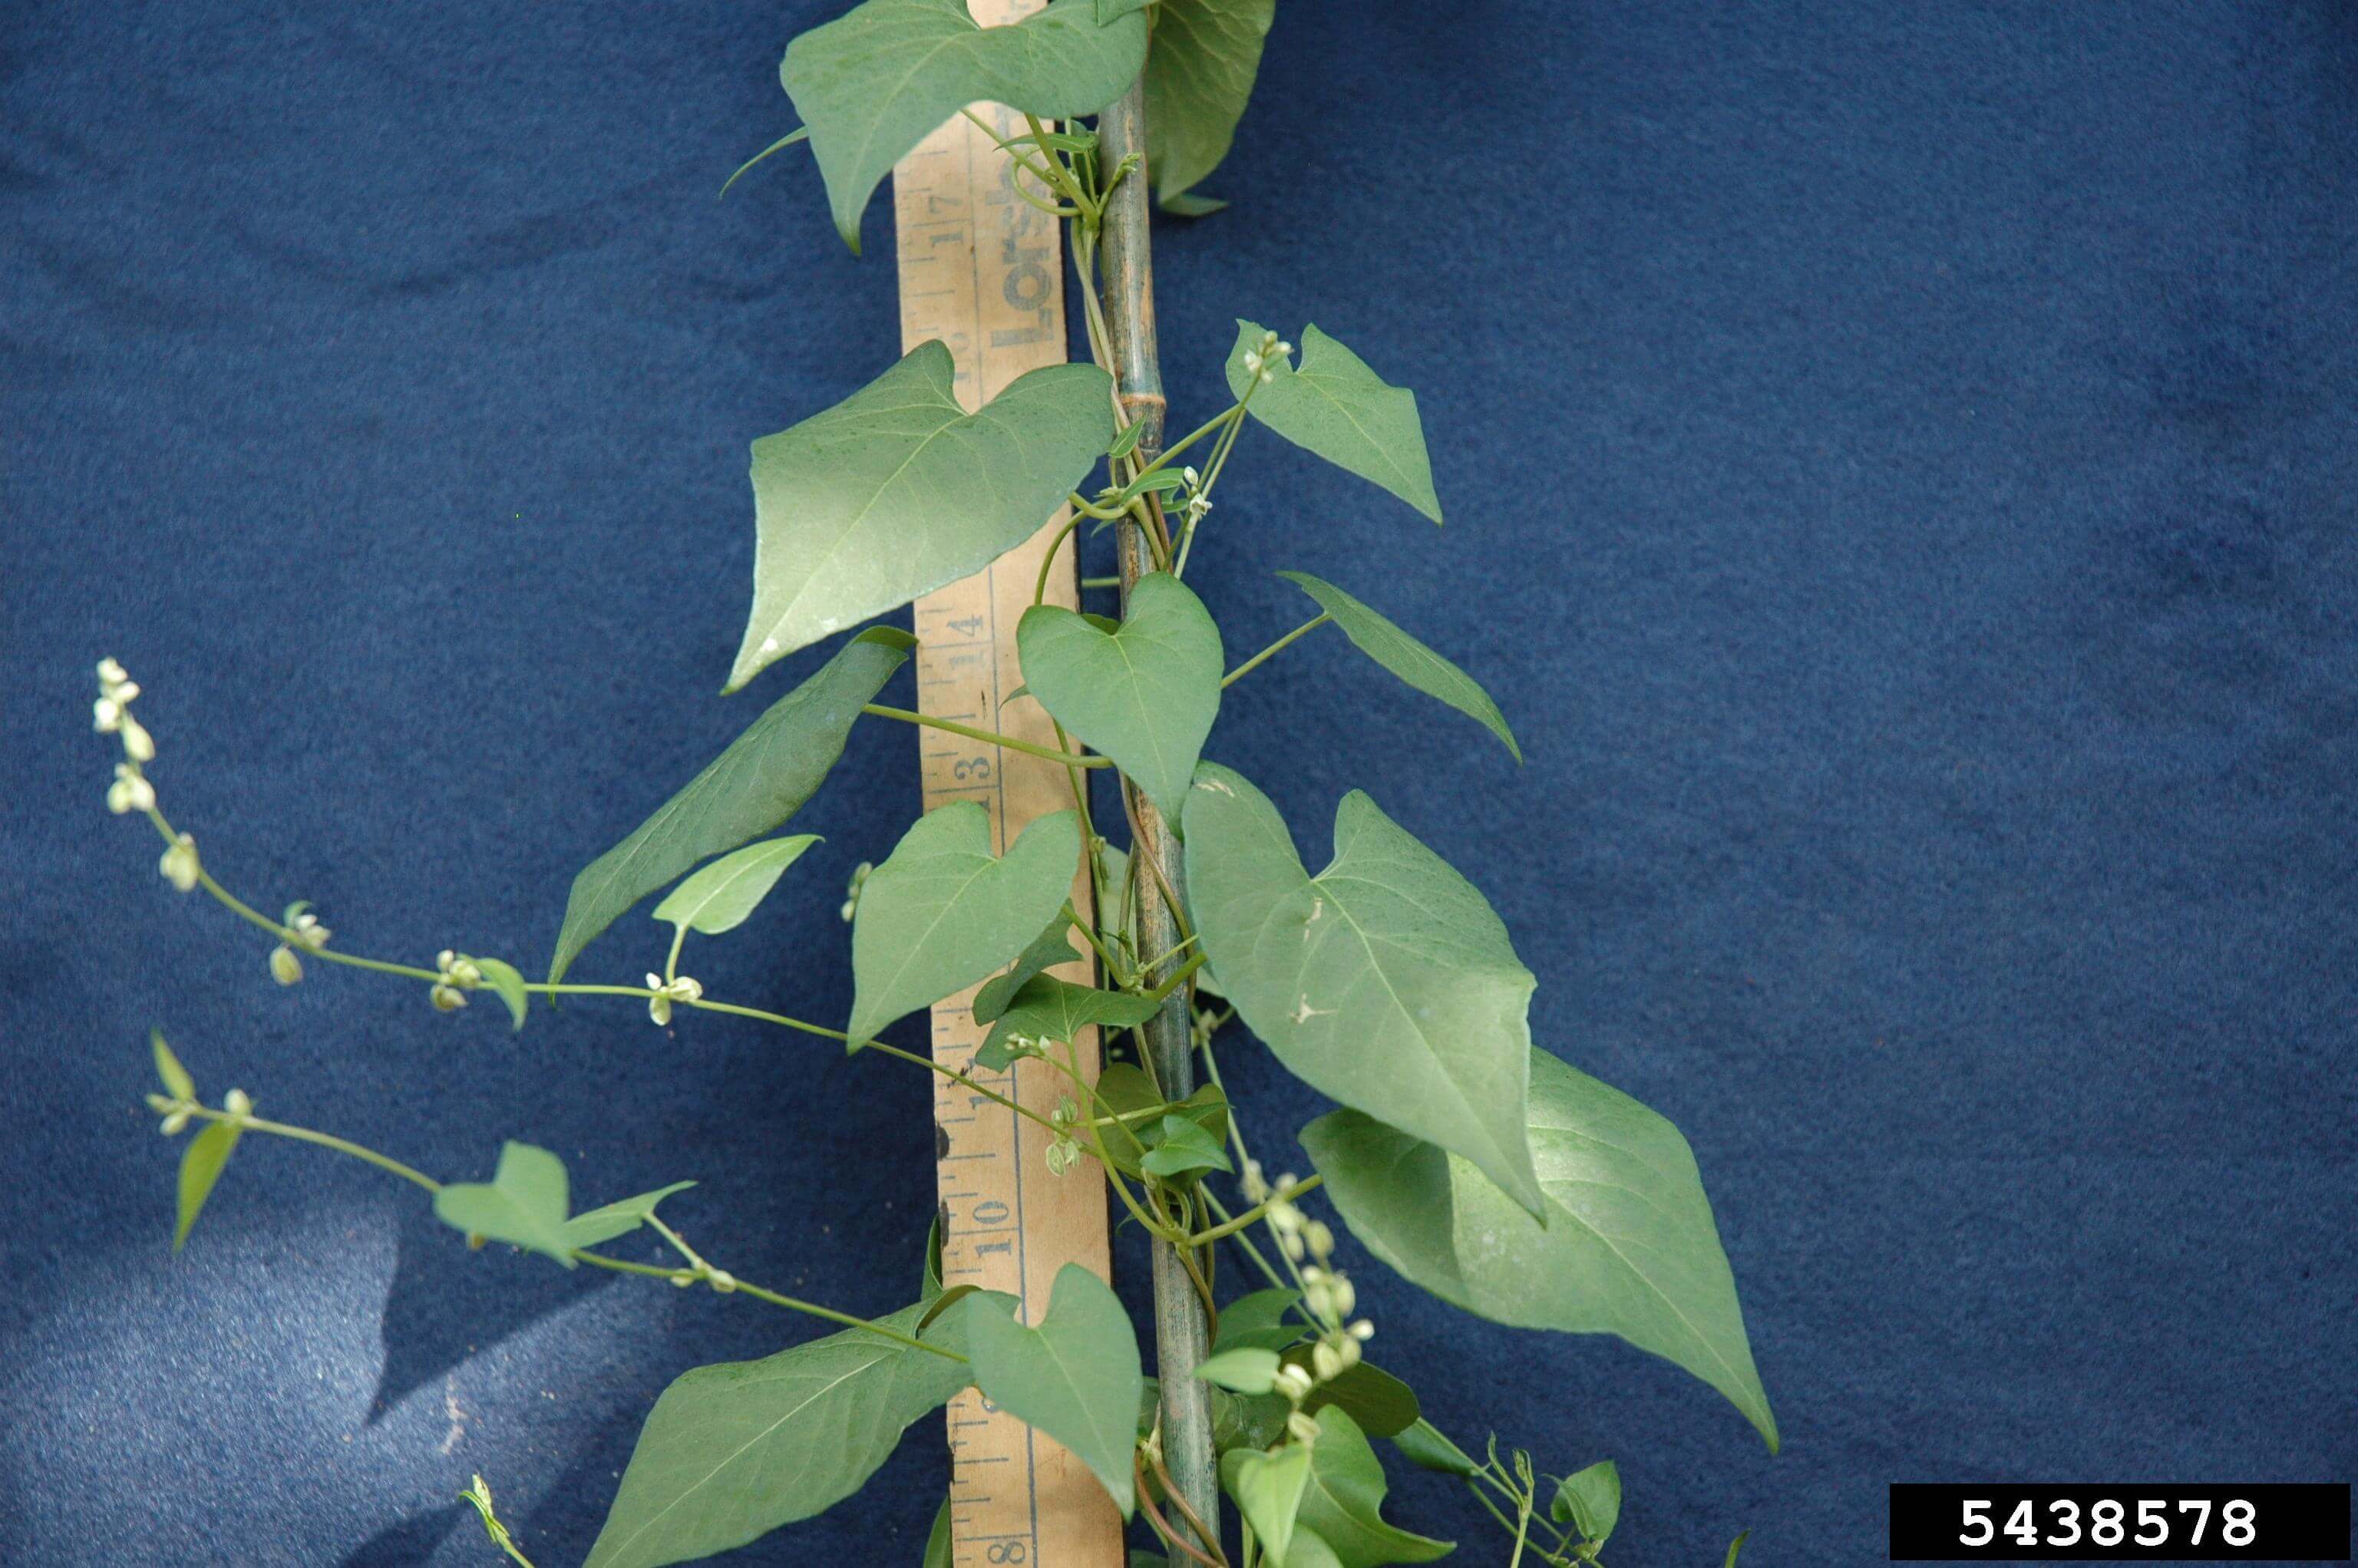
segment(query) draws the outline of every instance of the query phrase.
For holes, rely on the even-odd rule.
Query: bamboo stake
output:
[[[1135,153],[1141,162],[1109,194],[1102,225],[1103,300],[1117,395],[1125,420],[1146,420],[1136,449],[1140,463],[1152,463],[1162,449],[1166,402],[1160,378],[1149,232],[1149,180],[1142,79],[1099,115],[1101,158],[1109,169]],[[1208,1387],[1194,1374],[1208,1352],[1205,1309],[1183,1260],[1170,1245],[1157,1241],[1152,1247],[1152,1281],[1163,1416],[1162,1454],[1179,1495],[1217,1532],[1218,1499]],[[1162,891],[1184,886],[1176,843],[1152,802],[1125,780],[1137,855],[1146,856],[1161,874],[1138,878],[1140,936],[1144,953],[1168,953],[1179,945],[1178,923]],[[1165,1099],[1182,1098],[1194,1089],[1189,988],[1181,984],[1140,1032],[1149,1067]],[[1136,524],[1126,519],[1119,530],[1120,575],[1125,613],[1131,589],[1152,565],[1149,545]],[[1189,1536],[1195,1532],[1174,1519],[1174,1528]]]

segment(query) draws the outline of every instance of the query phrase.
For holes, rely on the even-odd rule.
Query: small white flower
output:
[[[1197,489],[1200,485],[1200,477],[1196,469],[1192,466],[1183,466],[1182,476],[1187,488],[1191,491]]]
[[[299,982],[302,978],[302,966],[291,946],[282,943],[274,948],[269,957],[269,969],[274,979],[283,987],[290,987]]]
[[[1334,1343],[1343,1367],[1347,1370],[1359,1363],[1362,1355],[1360,1339],[1347,1334]]]
[[[449,984],[437,983],[430,988],[429,1000],[436,1010],[447,1012],[465,1008],[468,1004],[468,999],[462,991]]]
[[[1274,1376],[1273,1382],[1274,1390],[1297,1404],[1311,1392],[1314,1386],[1310,1373],[1297,1364],[1288,1363],[1282,1366]]]
[[[1341,1356],[1332,1345],[1322,1342],[1314,1346],[1312,1352],[1312,1366],[1318,1381],[1328,1382],[1339,1376],[1346,1368]]]
[[[307,950],[316,952],[325,948],[332,934],[312,913],[298,909],[287,921],[285,929],[291,943]]]
[[[1348,1279],[1339,1272],[1331,1276],[1327,1285],[1327,1298],[1330,1316],[1336,1319],[1345,1319],[1350,1316],[1356,1306],[1355,1290]]]
[[[140,695],[140,687],[129,678],[122,665],[112,658],[102,659],[96,668],[102,695],[93,703],[93,726],[96,732],[121,734],[126,756],[135,763],[150,762],[156,754],[151,736],[129,712],[131,703]]]
[[[667,1026],[672,1020],[674,1002],[691,1002],[700,999],[703,993],[700,983],[692,978],[682,976],[666,983],[660,975],[650,972],[645,976],[647,988],[654,993],[649,999],[648,1009],[651,1019],[659,1026]]]
[[[116,815],[152,810],[157,803],[153,784],[143,776],[135,763],[122,762],[115,765],[115,780],[108,789],[107,801],[110,811]]]
[[[1304,1227],[1304,1238],[1312,1255],[1322,1261],[1331,1257],[1335,1243],[1331,1229],[1322,1221],[1312,1219]]]
[[[471,959],[449,949],[438,952],[437,960],[440,986],[458,991],[471,991],[481,984],[481,971]],[[462,998],[460,1005],[465,1005]]]
[[[224,1097],[223,1108],[233,1120],[242,1120],[249,1117],[253,1109],[253,1103],[249,1096],[241,1088],[233,1087]]]
[[[1262,354],[1257,351],[1248,351],[1243,357],[1242,363],[1249,374],[1259,376],[1263,372],[1264,361]]]
[[[200,865],[193,837],[183,831],[159,859],[159,871],[178,892],[189,892],[199,884]]]
[[[1370,1321],[1364,1317],[1350,1324],[1346,1331],[1353,1340],[1363,1343],[1372,1338],[1375,1333],[1374,1326]]]
[[[1315,1444],[1319,1435],[1319,1429],[1314,1419],[1298,1411],[1289,1415],[1287,1424],[1290,1434],[1305,1446]]]
[[[706,1279],[713,1291],[719,1293],[731,1293],[739,1287],[732,1275],[726,1271],[706,1265]]]
[[[190,1119],[191,1112],[184,1108],[174,1110],[166,1116],[160,1124],[159,1130],[163,1136],[175,1136],[186,1128]]]

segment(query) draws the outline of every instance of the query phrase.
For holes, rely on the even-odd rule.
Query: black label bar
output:
[[[1893,1484],[1889,1486],[1890,1559],[1895,1562],[2350,1562],[2351,1558],[2351,1487],[2346,1484]]]

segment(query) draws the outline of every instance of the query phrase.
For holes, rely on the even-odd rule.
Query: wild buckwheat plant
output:
[[[153,825],[170,888],[204,894],[264,934],[269,979],[292,987],[325,965],[410,981],[443,1014],[494,998],[521,1030],[536,998],[625,1000],[658,1023],[713,1013],[834,1040],[868,1059],[937,1075],[1040,1127],[1047,1176],[1104,1184],[1157,1255],[1153,1378],[1130,1315],[1096,1273],[1068,1266],[1035,1325],[1004,1294],[941,1283],[937,1249],[918,1300],[873,1321],[741,1280],[674,1225],[684,1183],[578,1210],[567,1166],[546,1148],[507,1142],[488,1182],[446,1182],[330,1133],[263,1117],[241,1087],[209,1101],[160,1033],[152,1040],[162,1132],[182,1136],[176,1249],[245,1135],[292,1139],[362,1161],[416,1187],[467,1241],[752,1301],[831,1326],[760,1361],[688,1370],[653,1406],[590,1560],[590,1568],[649,1568],[722,1552],[843,1502],[879,1468],[907,1427],[968,1387],[1071,1451],[1172,1563],[1300,1568],[1427,1563],[1454,1547],[1389,1521],[1378,1439],[1410,1463],[1460,1476],[1506,1534],[1510,1563],[1596,1563],[1616,1525],[1621,1486],[1610,1461],[1547,1476],[1521,1447],[1457,1444],[1423,1419],[1409,1384],[1372,1362],[1371,1296],[1408,1285],[1507,1325],[1617,1336],[1692,1371],[1777,1444],[1725,1257],[1688,1144],[1662,1117],[1531,1044],[1527,1011],[1535,983],[1484,895],[1362,792],[1338,803],[1331,862],[1314,873],[1262,791],[1204,755],[1227,687],[1328,624],[1379,667],[1520,751],[1500,709],[1475,679],[1344,588],[1288,569],[1315,613],[1229,668],[1222,629],[1185,579],[1198,546],[1249,549],[1249,534],[1212,526],[1215,492],[1251,427],[1307,449],[1441,521],[1417,401],[1313,325],[1293,341],[1244,320],[1226,362],[1229,404],[1166,444],[1144,261],[1149,197],[1189,217],[1218,207],[1192,189],[1224,157],[1254,81],[1274,0],[1060,0],[1009,27],[978,27],[959,0],[870,0],[791,44],[781,74],[804,126],[753,160],[806,140],[845,239],[896,160],[960,112],[991,133],[1013,193],[1065,227],[1093,361],[1033,371],[971,414],[955,398],[949,350],[928,341],[843,402],[753,446],[757,547],[752,610],[730,690],[783,657],[976,572],[1068,509],[1050,557],[1085,526],[1115,528],[1122,563],[1119,621],[1035,601],[1016,631],[1024,692],[1055,721],[1053,748],[875,703],[915,639],[886,625],[862,630],[573,882],[555,954],[536,979],[511,960],[448,949],[419,964],[347,952],[305,902],[270,914],[230,892],[159,800],[138,686],[113,658],[99,663],[95,728],[121,742],[107,806]],[[954,803],[923,815],[844,897],[856,1000],[843,1028],[712,996],[683,968],[688,936],[719,937],[752,918],[815,839],[775,834],[814,794],[865,718],[934,725],[1060,765],[1072,799],[996,854],[981,807]],[[1300,1130],[1314,1173],[1265,1174],[1219,1072],[1233,1022],[1339,1108]],[[570,980],[574,961],[621,915],[655,893],[669,947],[639,983]],[[888,1025],[980,983],[971,1009],[989,1036],[957,1065],[882,1040]],[[1347,1274],[1314,1194],[1389,1271],[1379,1283]],[[1048,1113],[1017,1103],[1010,1075],[1027,1061],[1063,1085]],[[527,1563],[478,1476],[462,1494],[507,1557]],[[604,1249],[644,1227],[670,1254],[648,1264]],[[1222,1249],[1259,1284],[1238,1294],[1215,1289]],[[950,1563],[954,1538],[945,1503],[925,1561]],[[1118,798],[1124,849],[1092,809]],[[1083,1053],[1094,1030],[1113,1046],[1102,1072]],[[967,108],[988,101],[1014,112],[993,125]]]

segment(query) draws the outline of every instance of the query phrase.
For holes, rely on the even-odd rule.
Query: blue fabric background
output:
[[[1329,576],[1453,654],[1502,696],[1532,765],[1318,637],[1235,689],[1212,751],[1269,786],[1314,858],[1336,796],[1359,784],[1487,892],[1537,975],[1542,1043],[1672,1117],[1698,1151],[1789,1447],[1775,1460],[1707,1389],[1624,1347],[1474,1325],[1361,1260],[1361,1298],[1444,1428],[1528,1445],[1552,1470],[1615,1455],[1630,1488],[1616,1562],[1711,1565],[1744,1527],[1762,1564],[1880,1561],[1885,1482],[1903,1478],[2348,1479],[2357,1458],[2352,1103],[2358,451],[2358,16],[2343,5],[1284,4],[1243,146],[1209,184],[1234,210],[1156,237],[1174,423],[1213,411],[1233,316],[1330,330],[1422,399],[1447,529],[1260,435],[1248,440],[1193,574],[1241,654],[1304,614],[1277,567]],[[561,1150],[591,1198],[701,1177],[671,1211],[740,1274],[866,1312],[911,1299],[932,1189],[924,1086],[891,1064],[702,1016],[659,1033],[634,1007],[568,1006],[513,1037],[494,1004],[440,1018],[413,987],[335,970],[279,991],[254,932],[157,879],[153,836],[102,809],[112,744],[88,732],[91,663],[115,653],[146,685],[165,804],[257,903],[311,898],[349,949],[423,959],[446,944],[545,962],[569,881],[825,652],[722,700],[752,553],[746,443],[842,397],[890,362],[898,336],[885,206],[863,264],[834,240],[808,159],[781,157],[719,203],[720,177],[791,124],[776,57],[833,5],[51,4],[0,15],[0,423],[6,516],[0,1025],[7,1054],[0,1559],[14,1563],[487,1563],[451,1493],[481,1469],[546,1568],[579,1560],[652,1396],[687,1366],[766,1352],[806,1331],[764,1308],[464,1250],[402,1185],[324,1153],[249,1141],[184,1256],[167,1255],[173,1155],[145,1110],[147,1027],[163,1025],[205,1085],[463,1178],[514,1135]],[[836,1019],[849,1008],[840,877],[889,849],[916,804],[911,736],[875,724],[796,826],[828,837],[752,926],[692,953],[713,992]],[[914,1563],[946,1471],[928,1421],[863,1498],[745,1552],[749,1563]],[[1397,1514],[1498,1562],[1499,1539],[1454,1486],[1396,1467]],[[1270,1142],[1322,1108],[1239,1036],[1226,1055]],[[584,958],[580,978],[636,977],[664,934],[634,914]]]

